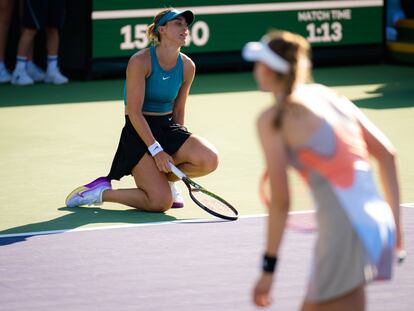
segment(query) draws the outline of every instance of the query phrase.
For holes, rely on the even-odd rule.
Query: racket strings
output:
[[[202,191],[196,190],[198,189],[194,189],[190,192],[196,200],[203,205],[209,209],[217,213],[222,215],[231,217],[235,216],[235,212],[225,203],[218,199]]]

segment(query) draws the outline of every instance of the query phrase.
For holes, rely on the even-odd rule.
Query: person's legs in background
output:
[[[56,28],[47,28],[47,50],[48,54],[47,59],[47,67],[46,76],[44,81],[47,83],[60,84],[64,84],[68,82],[68,78],[63,75],[60,71],[58,64],[58,60],[59,38],[59,30]]]
[[[5,55],[7,44],[9,29],[12,17],[13,8],[14,4],[14,0],[0,0],[0,83],[6,83],[11,81],[11,76],[7,69],[5,65]]]
[[[40,82],[44,81],[46,74],[44,70],[38,66],[37,66],[33,60],[34,54],[34,40],[33,39],[33,43],[28,54],[27,64],[26,68],[29,75],[33,80],[35,82]]]
[[[60,30],[63,26],[64,22],[65,4],[65,0],[48,0],[47,32],[47,67],[45,81],[47,83],[60,84],[64,84],[68,82],[68,78],[63,75],[60,71],[58,58],[59,52],[60,34]]]
[[[68,82],[67,78],[61,74],[58,65],[59,35],[59,29],[63,26],[65,4],[64,0],[26,0],[23,1],[22,22],[23,26],[19,42],[15,69],[12,75],[12,84],[21,85],[29,85],[39,81],[43,81],[47,83],[58,84],[63,84]],[[33,51],[35,35],[39,30],[46,29],[47,53],[47,67],[46,74],[37,66],[33,63]]]
[[[45,1],[37,0],[38,1],[30,0],[20,1],[21,7],[20,16],[22,25],[20,38],[19,40],[15,68],[12,74],[12,78],[11,83],[15,85],[30,85],[34,83],[34,79],[30,76],[27,70],[29,57],[32,57],[35,36],[39,30],[44,29],[46,9],[47,9]]]
[[[27,65],[29,52],[31,51],[36,33],[37,33],[37,29],[29,28],[23,28],[19,41],[15,68],[12,74],[12,78],[11,83],[15,85],[22,85],[20,86],[30,85],[34,83],[34,81],[29,75],[27,71]]]

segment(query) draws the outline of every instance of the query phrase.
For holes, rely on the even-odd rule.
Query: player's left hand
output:
[[[398,264],[402,264],[406,258],[407,254],[405,250],[406,249],[401,248],[397,248],[396,252],[397,258],[397,262]]]

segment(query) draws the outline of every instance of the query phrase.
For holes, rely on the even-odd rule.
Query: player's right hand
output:
[[[263,273],[257,282],[253,292],[253,300],[256,305],[260,307],[265,307],[269,306],[272,302],[270,291],[272,285],[273,279],[273,275],[268,273]]]
[[[163,151],[162,151],[158,153],[153,157],[158,168],[161,172],[168,173],[171,171],[170,168],[169,163],[174,163],[172,157],[165,152]]]

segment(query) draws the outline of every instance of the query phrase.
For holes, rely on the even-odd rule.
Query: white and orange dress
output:
[[[291,164],[297,169],[309,185],[315,203],[318,226],[318,232],[307,296],[308,301],[323,302],[345,294],[368,281],[390,279],[395,246],[395,224],[391,209],[379,193],[375,183],[369,161],[369,156],[359,123],[354,119],[338,109],[338,105],[349,104],[346,99],[338,96],[328,89],[318,84],[300,85],[294,93],[301,98],[319,102],[312,104],[323,105],[323,113],[320,126],[305,144],[288,152]]]

